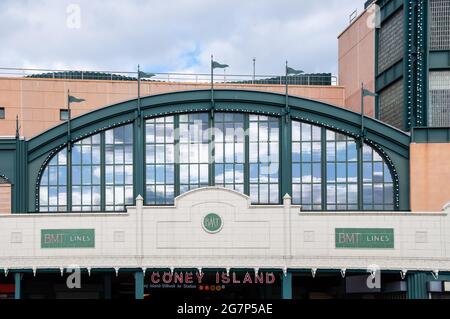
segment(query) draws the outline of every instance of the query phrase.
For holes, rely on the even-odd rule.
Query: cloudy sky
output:
[[[291,66],[303,69],[307,72],[328,72],[337,73],[337,36],[348,23],[350,13],[356,9],[362,10],[364,0],[175,0],[114,0],[110,1],[92,0],[0,0],[0,67],[51,68],[93,70],[116,70],[133,71],[138,63],[148,72],[187,72],[208,73],[210,55],[214,54],[216,60],[231,66],[227,72],[235,74],[252,74],[252,58],[256,57],[256,74],[281,74],[286,58]]]

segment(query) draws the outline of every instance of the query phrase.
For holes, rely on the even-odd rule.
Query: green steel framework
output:
[[[365,119],[365,129],[361,133],[361,119],[360,114],[317,101],[289,96],[290,118],[316,125],[360,139],[363,135],[365,142],[377,150],[390,168],[394,182],[395,206],[397,210],[409,211],[409,136],[402,132],[377,120]],[[72,143],[82,138],[116,126],[134,122],[134,194],[145,194],[145,175],[143,171],[145,167],[145,118],[175,114],[210,111],[210,90],[198,90],[149,96],[141,99],[142,117],[137,117],[137,100],[135,99],[116,104],[93,111],[72,120]],[[13,212],[35,212],[38,202],[38,190],[40,177],[46,164],[54,154],[66,146],[67,140],[67,122],[43,133],[28,141],[9,139],[0,139],[0,155],[4,158],[13,154],[16,163],[7,161],[0,165],[0,173],[9,177],[13,185]],[[250,113],[280,117],[281,150],[280,197],[287,193],[292,195],[291,172],[291,122],[283,119],[285,115],[285,96],[280,94],[250,91],[232,90],[215,90],[215,111]],[[243,188],[248,194],[248,184]]]
[[[404,99],[403,114],[403,129],[408,131],[413,127],[426,127],[428,124],[428,112],[429,72],[432,70],[450,70],[450,50],[430,50],[430,24],[429,11],[430,1],[424,0],[378,0],[376,4],[380,6],[381,25],[393,15],[396,11],[404,9],[403,18],[404,38],[403,36],[404,53],[402,59],[394,63],[386,70],[380,73],[378,69],[378,56],[379,28],[375,33],[375,65],[376,91],[379,92],[396,81],[401,79],[403,83],[403,95]],[[376,105],[377,113],[379,109],[379,100],[377,97]]]

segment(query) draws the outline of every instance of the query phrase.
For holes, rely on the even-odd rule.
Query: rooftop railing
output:
[[[123,71],[94,71],[72,70],[40,69],[10,68],[0,68],[0,77],[48,78],[53,79],[90,80],[121,81],[137,81],[137,72]],[[225,71],[221,70],[216,70],[214,74],[214,83],[221,84],[231,84],[260,85],[285,85],[287,78],[283,75],[249,75],[229,74]],[[187,83],[206,84],[211,82],[211,73],[154,73],[155,75],[150,78],[142,78],[141,81],[154,82],[177,83]],[[287,80],[289,85],[314,85],[335,86],[338,84],[337,77],[329,73],[316,73],[312,74],[304,74],[288,76]]]

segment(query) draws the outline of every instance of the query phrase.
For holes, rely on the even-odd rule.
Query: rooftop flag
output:
[[[222,64],[218,62],[214,61],[212,61],[212,67],[213,69],[220,68],[226,68],[230,66],[226,64]]]
[[[68,102],[71,103],[77,103],[85,101],[85,99],[77,98],[73,96],[69,95],[68,98]]]
[[[142,78],[150,78],[156,76],[156,74],[143,72],[144,71],[139,71],[138,74],[139,77]]]
[[[298,75],[304,73],[304,71],[300,70],[298,70],[291,68],[287,66],[286,67],[286,74],[289,75]]]
[[[363,89],[362,93],[363,91],[363,96],[371,96],[375,97],[379,95],[377,94],[372,92],[364,88]]]

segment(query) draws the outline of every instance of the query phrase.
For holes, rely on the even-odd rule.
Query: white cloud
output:
[[[18,1],[1,0],[0,5],[0,34],[1,42],[0,67],[70,68],[104,70],[134,70],[139,62],[147,71],[160,72],[192,72],[207,73],[211,52],[220,61],[231,66],[227,72],[237,74],[251,74],[252,58],[257,57],[257,74],[280,74],[286,58],[291,65],[309,72],[337,72],[337,35],[348,23],[348,16],[356,8],[361,9],[363,0],[324,0],[320,1],[300,0],[296,1],[286,0],[214,0],[118,1],[83,0],[61,1],[52,0]],[[66,8],[71,3],[79,4],[81,11],[81,29],[69,29],[66,24],[67,17]]]

